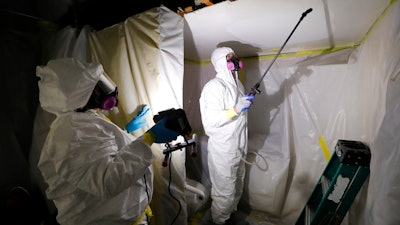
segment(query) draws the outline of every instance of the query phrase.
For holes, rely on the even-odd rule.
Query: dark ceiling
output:
[[[86,25],[90,25],[94,29],[99,30],[111,25],[124,21],[128,17],[158,6],[163,5],[175,12],[180,8],[184,9],[186,7],[193,6],[193,9],[197,7],[194,0],[147,0],[143,1],[129,0],[15,0],[13,1],[2,1],[0,4],[0,24],[12,29],[31,33],[37,31],[37,23],[41,21],[51,22],[55,24],[60,28],[70,25],[74,27],[80,28]],[[218,3],[222,0],[202,0],[201,2]]]
[[[183,1],[170,0],[167,2],[152,0],[143,1],[125,0],[86,0],[83,2],[73,4],[65,15],[58,22],[62,27],[68,24],[77,27],[81,27],[84,25],[89,25],[95,29],[100,29],[123,21],[128,17],[144,11],[151,8],[159,6],[162,4],[171,9],[176,9],[178,4],[183,4]]]

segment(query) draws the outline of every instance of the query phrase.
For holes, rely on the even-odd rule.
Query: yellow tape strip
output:
[[[311,55],[317,54],[330,53],[350,48],[356,48],[360,45],[351,45],[347,46],[344,46],[332,48],[322,49],[308,50],[295,52],[287,53],[282,53],[277,57],[280,58],[286,58],[298,56]],[[275,54],[271,54],[271,55],[258,56],[248,57],[242,57],[241,59],[244,61],[257,61],[261,60],[272,59],[276,56]],[[197,64],[202,66],[212,64],[210,61],[203,62],[199,62],[187,59],[184,59],[184,62],[190,64]]]
[[[325,156],[327,161],[329,161],[331,156],[331,154],[327,146],[323,136],[319,136],[318,140],[319,140],[322,150]]]
[[[391,0],[387,6],[382,13],[373,24],[364,36],[360,42],[360,44],[361,44],[366,41],[369,36],[372,32],[377,26],[377,24],[379,24],[389,11],[393,4],[394,4],[399,0]]]
[[[146,207],[146,208],[145,212],[141,215],[137,221],[132,224],[133,225],[137,225],[143,220],[146,215],[149,217],[152,217],[153,216],[152,211],[149,205]]]

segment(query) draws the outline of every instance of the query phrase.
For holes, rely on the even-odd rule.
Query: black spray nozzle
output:
[[[293,29],[290,34],[287,38],[284,43],[281,47],[278,52],[273,59],[264,73],[261,77],[259,81],[255,84],[253,88],[251,88],[250,95],[252,95],[259,94],[260,92],[258,89],[259,86],[262,81],[273,64],[277,58],[280,54],[286,44],[294,32],[297,28],[300,23],[305,16],[312,11],[312,8],[310,8],[304,12],[294,28]]]
[[[302,18],[303,18],[309,13],[312,11],[312,8],[309,8],[309,9],[304,12],[303,11]]]

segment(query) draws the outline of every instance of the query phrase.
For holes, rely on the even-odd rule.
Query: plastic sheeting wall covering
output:
[[[249,152],[248,159],[257,164],[247,166],[245,193],[241,202],[241,208],[251,212],[248,217],[252,224],[262,224],[287,225],[294,224],[322,173],[327,163],[318,140],[320,136],[324,136],[331,154],[338,139],[362,141],[370,146],[372,154],[370,176],[360,191],[342,224],[361,225],[392,224],[400,224],[400,217],[397,212],[400,207],[400,182],[397,167],[400,162],[399,147],[399,98],[400,44],[400,4],[396,1],[386,14],[371,32],[364,43],[355,49],[349,49],[317,55],[306,55],[289,58],[278,58],[260,86],[261,93],[257,95],[249,112]],[[185,68],[184,93],[184,106],[195,129],[201,134],[202,129],[198,107],[198,100],[202,86],[216,74],[211,64],[201,64],[186,63]],[[260,78],[271,61],[265,60],[244,59],[245,86],[248,91]],[[188,175],[207,181],[204,177],[207,165],[206,160],[192,161],[192,166],[188,168]]]

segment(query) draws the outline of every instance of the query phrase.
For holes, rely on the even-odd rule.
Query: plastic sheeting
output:
[[[118,109],[111,111],[109,115],[113,122],[121,127],[125,126],[136,113],[138,105],[146,104],[150,106],[152,115],[147,117],[148,125],[132,134],[138,137],[155,123],[151,120],[157,112],[173,108],[182,108],[183,64],[183,29],[182,18],[175,13],[163,6],[132,16],[122,23],[111,26],[100,31],[91,32],[89,36],[89,45],[92,60],[102,63],[106,72],[119,87],[119,104]],[[162,167],[163,155],[163,145],[152,144],[152,149],[156,159],[154,163],[155,173],[153,199],[151,205],[154,215],[152,219],[152,224],[170,224],[174,219],[178,223],[185,223],[187,217],[186,204],[184,198],[185,181],[184,152],[178,150],[172,154],[168,167]]]
[[[54,37],[53,46],[48,53],[49,59],[65,57],[74,57],[91,62],[99,62],[103,65],[104,69],[117,85],[119,89],[119,106],[108,113],[109,118],[118,125],[123,128],[136,113],[137,107],[143,104],[150,105],[151,112],[147,119],[148,125],[133,133],[134,136],[139,136],[154,124],[152,118],[157,112],[173,108],[182,108],[183,76],[183,27],[182,18],[162,5],[131,17],[125,21],[96,32],[85,26],[81,31],[71,27],[67,27],[62,30]],[[185,160],[185,151],[173,151],[168,167],[162,167],[163,155],[163,144],[152,144],[152,150],[156,157],[154,164],[155,171],[153,199],[151,205],[154,216],[151,223],[160,225],[169,224],[175,220],[176,224],[186,224],[187,214],[184,192],[186,183]],[[48,130],[46,129],[52,121],[52,117],[39,109],[35,121],[35,132],[30,159],[35,180],[41,188],[45,187],[39,172],[35,166]],[[54,206],[49,202],[50,210]]]
[[[317,55],[308,55],[278,59],[260,85],[261,94],[257,95],[249,112],[249,154],[247,159],[256,164],[247,166],[247,171],[245,191],[240,208],[250,212],[248,218],[251,224],[294,224],[326,166],[327,162],[318,140],[320,136],[324,137],[331,152],[339,139],[361,141],[370,146],[372,155],[370,177],[364,184],[342,224],[362,225],[391,224],[400,224],[400,217],[397,212],[400,207],[400,181],[397,166],[400,162],[399,147],[399,81],[397,77],[400,71],[400,5],[396,2],[359,47]],[[187,63],[185,67],[184,96],[184,106],[195,129],[200,133],[202,129],[198,109],[198,98],[202,87],[215,73],[211,64],[201,65]],[[245,86],[248,91],[261,77],[271,60],[242,59],[244,63]],[[206,183],[207,163],[203,156],[200,160],[191,159],[187,169],[190,177]],[[201,149],[201,153],[205,155],[206,149]]]

